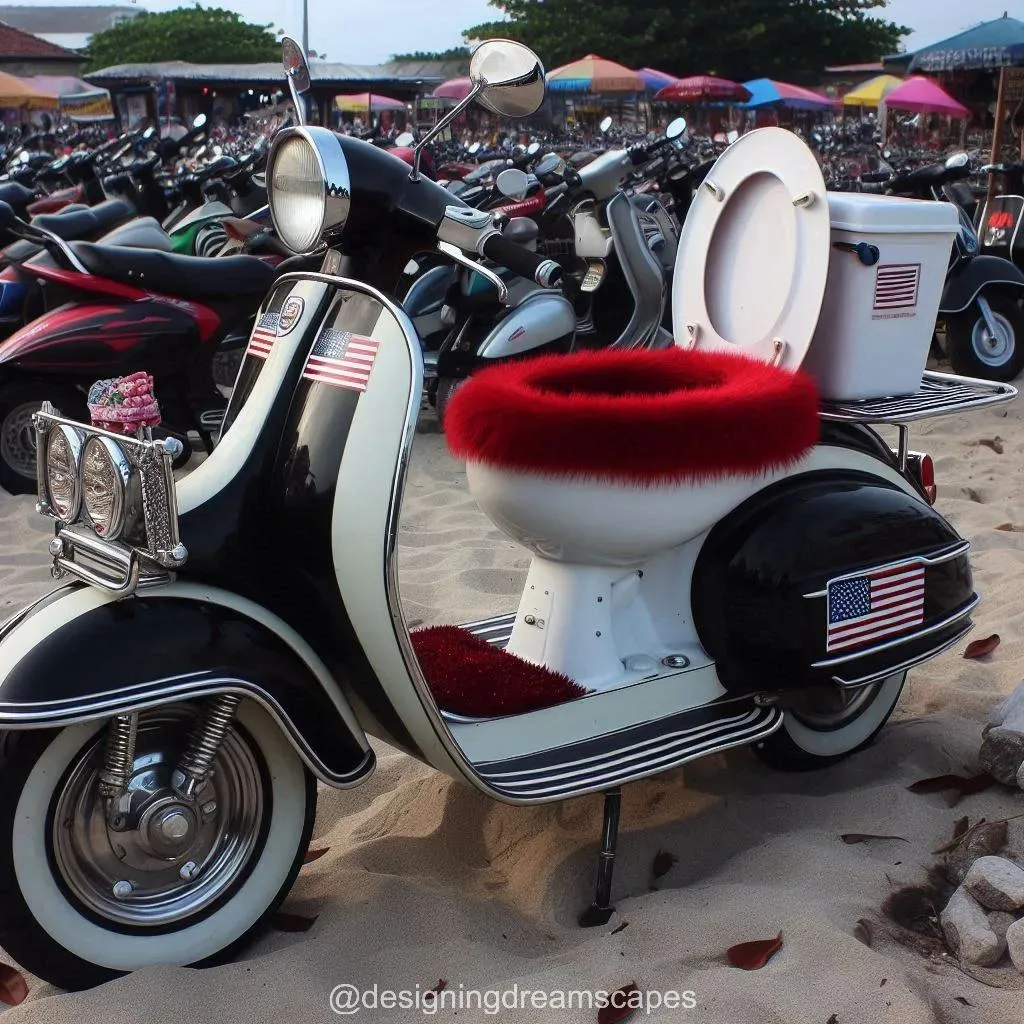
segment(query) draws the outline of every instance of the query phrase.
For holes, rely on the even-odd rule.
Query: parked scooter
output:
[[[396,537],[423,382],[422,348],[407,314],[382,290],[415,252],[442,244],[505,266],[554,290],[558,271],[385,151],[316,126],[282,130],[270,153],[269,196],[276,229],[294,251],[323,253],[321,270],[283,276],[264,302],[230,406],[223,439],[204,463],[178,483],[170,472],[176,441],[122,436],[44,411],[38,416],[40,511],[54,520],[53,570],[67,585],[0,627],[4,784],[0,791],[0,945],[25,968],[60,987],[79,988],[146,965],[211,963],[233,955],[285,897],[303,861],[312,831],[317,779],[334,788],[357,787],[375,768],[369,731],[497,800],[527,805],[605,790],[605,826],[595,903],[581,924],[608,921],[621,784],[742,744],[777,768],[810,768],[833,763],[866,745],[890,716],[910,667],[932,659],[968,632],[975,603],[967,543],[934,509],[930,459],[908,452],[905,428],[895,452],[868,426],[1009,400],[1014,388],[934,374],[922,392],[905,400],[819,407],[808,377],[747,357],[678,350],[581,354],[512,363],[471,380],[452,402],[453,446],[466,461],[471,492],[500,528],[530,548],[534,558],[518,612],[475,623],[410,633],[397,590]],[[521,43],[493,41],[479,45],[471,61],[472,94],[501,116],[530,115],[544,99],[544,67]],[[297,109],[310,78],[298,45],[286,38],[281,49]],[[820,203],[788,203],[781,213],[816,225],[814,239],[829,246]],[[825,281],[824,266],[792,279]]]

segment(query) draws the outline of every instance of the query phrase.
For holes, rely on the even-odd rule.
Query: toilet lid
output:
[[[794,370],[801,364],[815,332],[825,292],[830,250],[830,221],[824,177],[810,149],[794,134],[781,128],[765,128],[743,135],[722,154],[697,192],[681,233],[673,283],[673,324],[678,346],[739,352]]]

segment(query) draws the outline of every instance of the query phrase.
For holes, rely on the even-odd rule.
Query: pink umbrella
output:
[[[920,76],[916,76],[907,80],[886,95],[884,101],[888,108],[923,113],[932,113],[957,118],[969,118],[971,111],[948,94],[930,79]]]
[[[462,77],[449,80],[438,86],[430,96],[435,97],[460,101],[466,98],[473,89],[473,83],[469,77]]]

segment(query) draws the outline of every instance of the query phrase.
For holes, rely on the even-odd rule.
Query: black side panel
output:
[[[273,707],[331,778],[338,781],[362,775],[372,766],[372,757],[355,739],[318,681],[299,658],[279,637],[246,616],[221,606],[166,596],[139,596],[132,600],[107,604],[69,622],[20,661],[0,686],[0,721],[15,723],[20,717],[38,723],[41,717],[69,720],[102,708],[115,692],[123,707],[179,692],[184,695],[212,690],[222,680],[238,680]]]
[[[808,474],[780,483],[746,502],[713,529],[698,558],[693,576],[692,611],[701,643],[717,663],[722,684],[732,692],[791,689],[828,682],[836,670],[812,668],[813,663],[826,659],[827,600],[822,594],[831,579],[919,556],[940,554],[963,542],[952,527],[931,507],[877,478],[854,472]],[[964,554],[925,569],[924,628],[944,621],[974,600],[969,560]],[[844,677],[856,678],[885,665],[869,657],[852,661]],[[893,667],[909,657],[913,643],[898,645],[883,656]],[[937,652],[949,638],[940,630],[928,642]]]

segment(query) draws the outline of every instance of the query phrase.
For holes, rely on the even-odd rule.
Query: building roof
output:
[[[101,69],[86,76],[88,81],[103,84],[118,82],[170,79],[176,82],[274,83],[284,90],[286,83],[280,62],[244,64],[194,64],[182,61],[172,61],[143,64],[124,64]],[[424,80],[418,76],[398,75],[379,65],[354,65],[314,60],[310,62],[311,79],[313,84],[347,83],[364,81],[376,83],[387,82],[414,84]]]
[[[0,5],[0,21],[34,34],[44,36],[58,33],[91,35],[113,27],[118,21],[136,17],[144,12],[138,5],[122,4],[110,5],[46,6],[23,4],[10,5]]]
[[[5,58],[20,57],[40,59],[48,59],[81,60],[78,54],[0,21],[0,59]]]
[[[403,78],[414,78],[419,80],[443,82],[450,79],[467,75],[469,71],[469,57],[463,60],[449,61],[390,61],[382,66],[389,72]]]
[[[825,72],[829,74],[863,74],[880,73],[883,69],[882,62],[861,63],[825,67]]]

